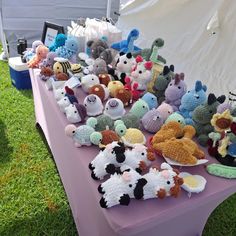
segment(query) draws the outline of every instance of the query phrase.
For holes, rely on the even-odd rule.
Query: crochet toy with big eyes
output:
[[[174,77],[174,66],[172,65],[169,66],[171,67],[165,66],[164,67],[163,72],[157,77],[154,83],[153,89],[154,93],[158,100],[158,103],[161,104],[165,99],[165,91],[172,78]]]
[[[177,72],[172,80],[168,85],[165,91],[165,102],[171,105],[172,106],[174,111],[178,111],[181,103],[181,99],[184,94],[186,93],[187,87],[186,83],[184,81],[184,73],[177,74]]]
[[[158,104],[157,99],[155,95],[149,92],[148,92],[144,94],[141,99],[145,101],[148,105],[150,110],[158,107]]]
[[[36,49],[36,53],[34,57],[27,63],[29,68],[35,68],[39,67],[39,65],[43,60],[44,59],[45,59],[49,51],[47,47],[43,45],[39,45]]]
[[[82,104],[74,103],[72,104],[71,104],[67,107],[65,109],[67,120],[71,123],[82,123],[84,122],[87,115],[86,110],[86,109]]]
[[[54,62],[55,64],[54,58],[58,57],[56,56],[58,55],[54,52],[49,52],[46,57],[40,64],[39,66],[42,67],[51,67],[52,69]]]
[[[210,93],[208,97],[207,103],[206,103],[195,108],[192,114],[192,118],[194,122],[194,126],[196,130],[197,139],[200,145],[205,146],[207,145],[207,142],[209,138],[208,135],[210,132],[214,131],[214,129],[210,122],[213,116],[217,111],[217,108],[219,104],[224,102],[225,100],[225,96],[223,95],[217,98],[214,94]]]
[[[181,99],[181,104],[179,108],[180,113],[185,119],[185,123],[193,125],[192,114],[193,110],[200,105],[204,104],[207,98],[206,93],[207,87],[204,85],[202,85],[201,81],[196,81],[194,89],[191,90],[184,94],[184,95]]]
[[[125,111],[123,102],[119,99],[115,98],[112,98],[110,99],[106,102],[104,110],[104,114],[108,116],[113,120],[115,120],[119,119],[124,115],[126,111]]]
[[[131,113],[135,115],[140,119],[149,111],[149,107],[147,103],[144,100],[140,99],[139,100],[135,102],[132,106],[130,110],[130,114]]]
[[[157,107],[157,111],[159,111],[164,121],[173,113],[173,107],[170,105],[164,102],[163,101],[161,105]]]
[[[101,114],[102,114],[103,110],[103,105],[101,100],[98,96],[94,94],[89,94],[91,95],[86,96],[84,100],[83,105],[85,106],[87,113],[88,116],[97,116]]]
[[[90,88],[95,85],[100,84],[99,80],[97,76],[93,74],[89,74],[84,76],[81,78],[81,85],[84,92],[88,93]]]

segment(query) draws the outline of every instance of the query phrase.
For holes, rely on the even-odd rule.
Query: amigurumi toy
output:
[[[105,86],[109,86],[108,85],[111,80],[111,78],[109,74],[99,74],[98,76],[100,83],[100,84],[104,84]]]
[[[130,128],[137,128],[137,130],[140,126],[140,122],[139,118],[135,115],[129,112],[127,113],[119,119],[122,120],[127,129]]]
[[[67,120],[72,123],[78,123],[82,122],[81,123],[85,122],[85,119],[87,115],[86,110],[86,109],[82,104],[74,103],[72,104],[71,104],[67,107],[65,109]]]
[[[103,195],[100,201],[100,206],[103,208],[109,208],[116,205],[122,205],[126,206],[130,204],[130,199],[133,198],[144,200],[152,198],[158,198],[162,199],[169,196],[177,197],[181,191],[181,187],[180,187],[183,183],[183,179],[178,176],[179,172],[166,163],[162,163],[159,170],[153,167],[149,169],[148,173],[142,176],[137,173],[134,169],[127,165],[122,166],[121,171],[121,175],[116,173],[113,175],[106,181],[98,186],[98,191]]]
[[[164,122],[173,112],[173,107],[170,105],[164,102],[163,101],[161,105],[157,107],[157,111],[159,111],[163,119]]]
[[[151,93],[149,92],[148,92],[144,94],[141,99],[145,101],[148,105],[150,110],[153,109],[154,109],[158,107],[157,97]]]
[[[186,125],[185,120],[183,116],[176,112],[172,113],[165,121],[165,124],[170,123],[168,122],[174,121],[179,122],[182,126],[183,127]]]
[[[155,133],[160,129],[164,122],[164,121],[160,112],[156,109],[153,109],[149,111],[142,117],[141,121],[143,128],[147,131],[151,133]]]
[[[124,115],[126,111],[125,111],[123,102],[119,99],[116,98],[112,98],[110,99],[106,102],[104,110],[104,114],[109,116],[110,118],[114,120],[119,119]]]
[[[115,96],[113,97],[120,99],[123,103],[125,107],[129,106],[131,104],[132,100],[132,93],[128,90],[124,88],[120,88],[115,90]]]
[[[89,74],[84,76],[81,78],[81,85],[84,92],[89,93],[89,89],[93,86],[99,84],[100,84],[99,80],[97,76],[93,74]]]
[[[108,73],[107,66],[106,62],[102,59],[100,58],[96,58],[98,59],[95,59],[93,66],[93,73],[98,76],[100,74],[106,74]]]
[[[100,148],[105,147],[109,144],[113,142],[118,142],[120,141],[120,137],[119,136],[115,131],[111,130],[102,130],[104,131],[96,132],[92,133],[90,137],[91,142],[95,145],[98,145]]]
[[[114,121],[108,116],[103,114],[96,117],[97,118],[93,117],[90,117],[86,122],[86,124],[91,126],[94,127],[95,131],[112,130],[114,127]]]
[[[136,59],[137,64],[133,68],[132,72],[131,73],[131,79],[133,83],[138,83],[138,88],[136,89],[146,91],[147,87],[147,85],[151,80],[151,75],[152,75],[151,71],[153,64],[151,61],[144,61],[142,57],[141,56],[137,56]]]
[[[89,94],[91,95],[87,95],[84,99],[83,105],[85,106],[86,110],[88,116],[97,116],[103,113],[103,105],[101,100],[98,96],[94,94]]]
[[[185,119],[185,123],[193,125],[192,114],[193,110],[200,105],[204,104],[206,100],[207,97],[206,94],[207,87],[204,85],[202,85],[201,81],[196,81],[195,86],[195,88],[187,92],[181,99],[181,104],[179,108],[180,113]]]
[[[111,97],[115,97],[116,93],[118,89],[123,89],[124,87],[124,85],[119,81],[111,81],[107,84],[109,85],[107,86],[109,90],[110,94]]]
[[[58,56],[57,55],[55,52],[49,52],[46,57],[39,66],[42,67],[49,67],[53,68],[54,62],[55,64],[54,58]]]
[[[171,105],[172,106],[174,111],[178,111],[181,103],[181,99],[182,97],[186,92],[187,86],[185,82],[184,81],[184,73],[177,74],[177,72],[172,80],[168,85],[165,91],[165,102]]]
[[[68,70],[71,69],[71,63],[67,60],[69,59],[61,58],[54,58],[56,61],[53,66],[53,68],[54,74],[63,73],[64,73],[68,74]]]
[[[115,78],[113,79],[118,80],[121,81],[124,85],[125,83],[125,78],[131,74],[133,68],[136,64],[136,60],[135,59],[131,53],[127,53],[127,54],[120,52],[122,53],[119,53],[116,59],[115,66],[115,71],[111,71],[110,69],[110,74]]]
[[[82,125],[78,127],[72,124],[70,124],[65,127],[65,134],[70,137],[74,140],[74,143],[76,147],[87,146],[91,146],[92,144],[90,138],[91,134],[95,132],[93,128],[94,127],[92,127],[88,125]]]
[[[104,50],[100,53],[99,58],[103,59],[106,63],[108,65],[112,63],[113,59],[113,58],[112,54],[111,49],[109,49],[109,48]]]
[[[78,42],[76,38],[70,37],[71,38],[67,38],[66,42],[65,40],[65,45],[63,46],[58,47],[56,50],[57,55],[60,57],[65,58],[72,61],[76,60],[73,58],[76,57],[78,50]]]
[[[133,147],[136,144],[144,144],[146,143],[146,139],[144,135],[139,129],[133,128],[127,128],[122,120],[117,120],[114,124],[116,133],[121,137],[121,139],[125,145],[129,147]]]
[[[39,45],[36,49],[36,55],[27,63],[29,68],[35,68],[39,67],[39,64],[43,61],[41,60],[45,59],[49,51],[47,47],[43,45]]]
[[[55,52],[57,48],[64,46],[67,39],[67,36],[64,34],[61,33],[59,34],[55,37],[55,39],[53,43],[49,48],[49,50]]]
[[[27,61],[31,60],[35,55],[36,53],[36,48],[40,45],[44,45],[42,41],[38,40],[37,40],[32,43],[32,47],[31,49],[24,52],[23,59],[25,59]]]
[[[140,52],[135,52],[134,54],[135,58],[137,55],[141,55],[146,61],[152,61],[154,63],[161,63],[165,64],[166,62],[166,60],[164,58],[160,56],[158,50],[164,46],[164,40],[160,38],[158,38],[153,41],[151,48],[142,49]]]
[[[53,70],[49,67],[42,67],[39,75],[39,78],[45,81],[46,81],[54,74]]]
[[[107,49],[108,49],[108,46],[105,40],[99,39],[94,40],[96,39],[92,40],[90,40],[87,42],[87,46],[89,49],[91,53],[91,57],[94,59],[96,59],[100,57],[101,53]]]
[[[165,91],[168,85],[174,76],[174,66],[172,65],[169,66],[171,67],[165,66],[164,65],[163,71],[156,79],[154,83],[153,89],[154,93],[158,100],[158,103],[161,104],[165,99]]]
[[[214,129],[210,122],[213,116],[217,111],[217,108],[219,104],[224,102],[226,97],[223,95],[217,98],[214,94],[210,93],[208,96],[207,103],[206,103],[195,108],[192,114],[192,118],[194,122],[194,126],[196,130],[197,134],[197,139],[200,145],[205,146],[207,145],[208,138],[208,134],[213,131],[214,131]]]
[[[132,106],[130,110],[130,114],[131,113],[135,115],[140,119],[149,111],[149,107],[147,103],[144,100],[140,99],[139,100],[135,102]]]
[[[115,43],[112,44],[111,47],[112,48],[120,52],[126,53],[138,51],[142,50],[138,47],[134,45],[134,41],[139,37],[139,31],[136,29],[132,29],[129,34],[127,38],[127,40],[123,40],[119,42]]]
[[[165,157],[169,158],[182,164],[196,164],[198,159],[202,159],[206,156],[204,153],[192,139],[196,132],[193,126],[187,125],[182,127],[180,123],[176,122],[170,122],[162,127],[161,130],[156,133],[151,141],[153,148],[160,154]]]
[[[139,84],[136,82],[132,82],[131,78],[127,76],[125,79],[125,84],[124,88],[130,92],[131,94],[132,99],[131,99],[132,101],[131,102],[138,100],[143,94],[144,91],[140,90],[138,90]]]
[[[89,94],[94,94],[98,96],[101,100],[102,102],[107,99],[108,99],[109,95],[109,91],[107,87],[102,84],[96,84],[89,88]]]

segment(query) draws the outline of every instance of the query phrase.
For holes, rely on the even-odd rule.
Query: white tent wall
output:
[[[167,59],[167,64],[174,64],[177,72],[184,72],[187,84],[191,87],[195,80],[202,80],[208,87],[210,92],[214,92],[218,95],[223,93],[227,94],[229,90],[236,90],[236,83],[234,67],[236,64],[236,32],[235,28],[236,24],[236,0],[169,0],[133,0],[129,1],[121,1],[122,7],[120,11],[120,15],[117,25],[123,30],[125,35],[134,27],[140,29],[140,37],[137,41],[137,44],[142,47],[150,47],[154,39],[161,36],[165,41],[165,46],[160,50],[160,54]],[[213,29],[217,34],[211,34],[211,30],[207,32],[207,26],[210,20],[216,12],[218,11],[219,28]]]
[[[29,46],[35,39],[41,39],[41,35],[43,30],[43,26],[45,21],[50,21],[50,22],[65,26],[70,25],[70,20],[76,20],[80,17],[90,17],[101,18],[106,16],[107,0],[42,0],[38,1],[34,0],[1,0],[2,4],[1,9],[2,7],[3,29],[10,47],[10,54],[11,56],[16,54],[16,44],[17,38],[24,37],[28,40]],[[113,14],[115,11],[119,12],[119,8],[120,0],[111,0],[111,16],[113,19],[117,19],[117,16]]]

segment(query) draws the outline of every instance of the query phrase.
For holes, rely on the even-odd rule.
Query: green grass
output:
[[[50,235],[63,235],[68,236],[76,235],[76,230],[68,203],[54,163],[52,157],[35,126],[34,109],[32,91],[18,91],[11,85],[7,63],[0,62],[0,236]],[[236,236],[236,195],[233,195],[217,208],[210,217],[204,231],[204,236]]]

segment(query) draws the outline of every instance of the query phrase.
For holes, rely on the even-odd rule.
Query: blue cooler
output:
[[[25,89],[30,89],[32,88],[31,83],[30,76],[27,64],[22,62],[21,59],[21,57],[11,57],[13,58],[9,58],[8,62],[10,69],[10,74],[12,83],[16,88],[20,90]]]

